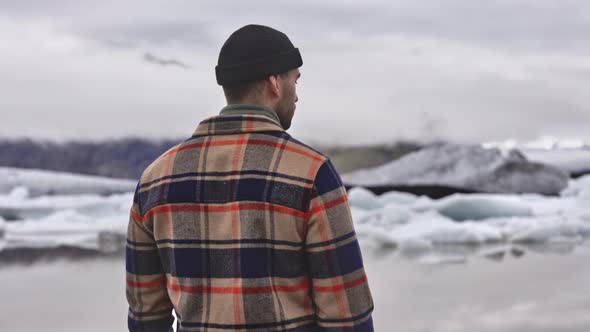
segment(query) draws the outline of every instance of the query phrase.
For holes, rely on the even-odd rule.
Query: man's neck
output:
[[[279,119],[277,114],[271,108],[260,105],[252,104],[229,104],[222,109],[220,113],[221,116],[241,115],[250,114],[262,115],[266,116],[270,118],[282,126]]]

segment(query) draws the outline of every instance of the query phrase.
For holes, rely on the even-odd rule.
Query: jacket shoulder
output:
[[[328,161],[329,161],[329,157],[324,154],[316,149],[287,134],[287,139],[293,144],[297,146],[298,146],[309,154],[312,155],[317,158],[322,160],[323,162]]]
[[[143,172],[139,181],[140,185],[156,180],[162,177],[170,174],[172,166],[174,159],[174,154],[179,148],[184,143],[179,143],[166,151],[159,156],[146,167]]]

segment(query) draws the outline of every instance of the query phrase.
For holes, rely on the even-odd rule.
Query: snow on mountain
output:
[[[487,148],[499,148],[505,150],[515,149],[534,150],[546,150],[581,149],[590,148],[590,142],[585,141],[577,138],[561,139],[549,136],[544,136],[532,141],[521,142],[513,139],[497,142],[486,142],[481,145]]]
[[[529,160],[553,166],[573,175],[578,175],[588,173],[590,173],[590,148],[584,149],[571,149],[549,150],[543,150],[527,149],[522,151],[523,153]]]
[[[357,186],[408,185],[438,185],[455,187],[490,193],[537,193],[549,195],[557,194],[567,186],[568,174],[554,167],[538,163],[531,162],[517,150],[511,150],[506,153],[496,148],[488,149],[475,145],[438,144],[409,154],[399,159],[375,168],[361,170],[345,174],[341,177],[346,184]]]
[[[134,191],[137,182],[132,180],[104,178],[104,177],[82,175],[42,170],[35,170],[4,167],[0,167],[0,194],[6,194],[12,192],[16,187],[26,188],[27,194],[31,196],[52,195],[98,194],[104,195]]]
[[[505,151],[513,149],[518,149],[531,161],[538,162],[556,167],[572,175],[578,175],[590,173],[590,143],[579,139],[574,139],[560,140],[550,137],[543,137],[534,141],[521,143],[515,140],[510,140],[502,142],[489,142],[482,145],[487,148],[498,148]]]

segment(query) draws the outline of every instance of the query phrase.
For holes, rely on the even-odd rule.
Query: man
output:
[[[163,154],[144,171],[135,194],[128,230],[127,253],[127,296],[130,307],[128,323],[130,331],[169,331],[173,322],[172,309],[176,312],[179,331],[373,331],[371,315],[373,304],[352,222],[346,194],[336,170],[328,158],[291,137],[285,130],[290,127],[297,100],[296,85],[302,60],[299,52],[284,33],[265,26],[248,25],[234,32],[222,47],[216,69],[217,81],[223,88],[228,104],[220,114],[201,121],[192,137]]]

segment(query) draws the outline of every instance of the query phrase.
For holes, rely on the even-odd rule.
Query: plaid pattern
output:
[[[351,218],[346,192],[332,163],[324,156],[289,136],[276,122],[263,115],[241,115],[237,116],[215,116],[200,123],[192,137],[163,154],[145,170],[136,190],[128,230],[126,265],[127,273],[127,298],[130,305],[128,323],[130,331],[169,331],[172,324],[172,308],[177,313],[179,331],[352,331],[356,332],[373,331],[371,315],[373,304]]]

